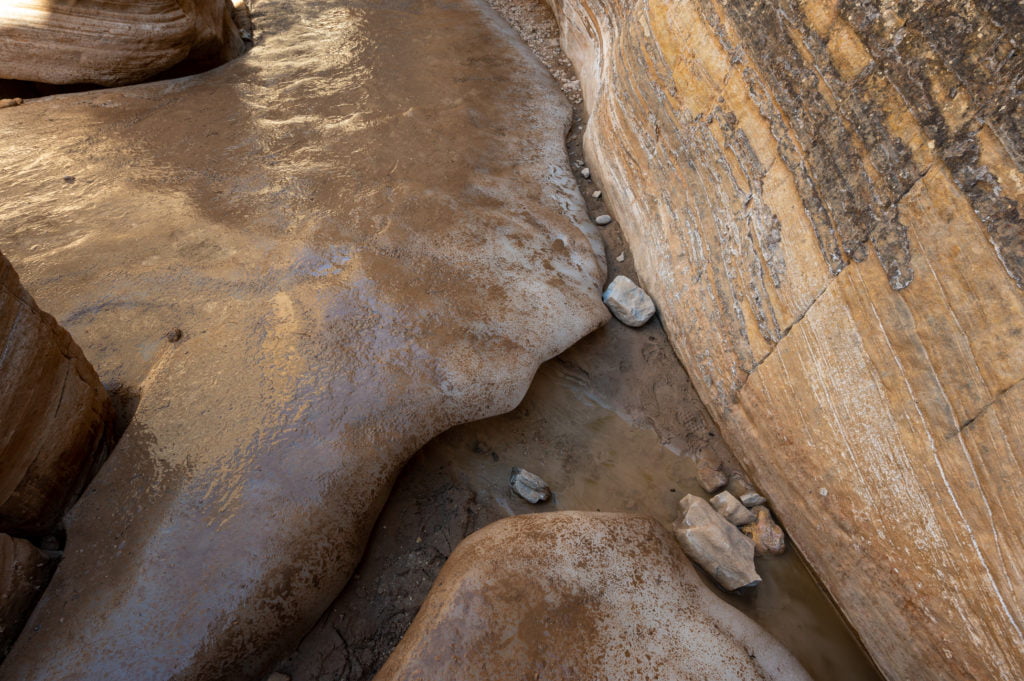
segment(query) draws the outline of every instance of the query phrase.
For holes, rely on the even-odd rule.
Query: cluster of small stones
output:
[[[726,473],[718,463],[703,458],[698,465],[698,481],[706,493],[712,495],[709,502],[694,495],[688,495],[681,500],[679,516],[674,527],[678,539],[688,557],[699,565],[725,589],[730,591],[757,586],[761,580],[755,569],[755,556],[777,555],[785,552],[785,535],[766,505],[766,499],[756,491],[740,472]]]

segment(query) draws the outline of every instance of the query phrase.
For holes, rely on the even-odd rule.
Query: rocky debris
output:
[[[551,491],[545,481],[535,474],[515,466],[510,473],[510,486],[515,493],[531,504],[537,504],[549,500],[551,496]]]
[[[5,534],[0,534],[0,660],[7,653],[24,624],[57,564],[57,554],[41,551],[24,539],[14,538]]]
[[[749,508],[766,503],[766,499],[754,489],[743,473],[736,471],[732,471],[729,476],[729,480],[727,486],[728,491],[740,501],[745,506]]]
[[[617,275],[603,294],[603,300],[615,317],[622,323],[632,327],[640,327],[652,318],[656,311],[653,300],[638,286],[627,277],[623,275]]]
[[[602,226],[609,225],[612,221],[611,215],[603,214],[596,217],[594,221],[597,225]]]
[[[743,526],[754,522],[757,518],[755,514],[745,506],[728,491],[723,491],[711,498],[710,502],[713,508],[723,517],[735,526]]]
[[[595,190],[592,194],[593,198],[597,199],[601,198],[602,194],[602,190]]]
[[[23,102],[22,98],[18,97],[8,98],[0,99],[0,109],[18,106],[22,104]]]
[[[810,681],[806,671],[772,636],[718,597],[702,581],[670,535],[658,522],[644,516],[597,513],[560,512],[519,516],[494,523],[468,537],[452,553],[402,641],[374,679],[380,681],[407,679],[472,679],[476,681],[559,678],[572,679],[716,678],[758,681]]]
[[[53,528],[106,454],[112,412],[107,394],[93,368],[68,332],[49,314],[41,310],[20,283],[18,276],[10,262],[0,252],[0,425],[0,452],[0,530],[37,534]]]
[[[755,549],[754,542],[714,510],[708,502],[693,495],[686,495],[679,503],[679,516],[674,525],[675,533],[685,553],[725,589],[731,591],[760,584],[762,578],[757,574],[754,564]]]
[[[626,255],[625,257],[625,252],[623,252],[616,256],[616,261],[621,263],[625,261]]]
[[[591,175],[591,171],[590,171],[589,167],[583,167],[580,172],[580,175],[585,179],[590,179]]]
[[[722,469],[722,463],[703,458],[698,461],[696,477],[702,489],[709,494],[715,494],[728,484],[728,479],[725,473]]]
[[[754,541],[756,555],[778,555],[785,552],[785,534],[782,528],[775,522],[769,509],[763,505],[755,506],[752,510],[755,515],[755,520],[740,529]]]

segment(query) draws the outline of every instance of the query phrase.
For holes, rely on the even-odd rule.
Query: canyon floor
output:
[[[636,330],[612,321],[563,350],[600,323],[591,219],[605,212],[594,183],[582,177],[581,135],[585,121],[578,84],[559,50],[553,16],[539,0],[496,4],[537,56],[530,56],[492,8],[476,0],[426,7],[399,0],[382,7],[353,1],[322,14],[315,2],[255,3],[256,44],[252,53],[222,68],[186,79],[104,92],[61,95],[12,109],[24,146],[10,145],[2,157],[16,179],[0,245],[23,274],[26,286],[76,337],[121,408],[123,440],[73,516],[64,563],[14,662],[27,670],[43,659],[71,679],[80,661],[93,676],[119,672],[116,654],[134,655],[138,669],[231,674],[219,665],[233,641],[209,641],[203,632],[240,613],[257,635],[238,644],[260,670],[282,620],[296,638],[348,578],[376,510],[383,506],[358,566],[334,603],[278,668],[295,681],[371,679],[402,636],[448,555],[466,535],[505,516],[556,510],[643,512],[670,526],[680,496],[701,493],[694,475],[701,452],[736,467],[656,319]],[[870,681],[877,674],[793,547],[785,555],[758,561],[765,582],[748,594],[718,594],[767,629],[820,681]],[[511,494],[507,480],[514,466],[542,475],[555,493],[550,503],[533,507]],[[629,248],[614,222],[600,230],[609,277],[634,276]],[[566,112],[536,58],[542,59],[575,108],[565,133],[569,158],[553,158]],[[264,606],[279,584],[298,574],[306,590],[276,611]],[[466,37],[473,60],[433,29],[439,22]],[[53,662],[50,650],[87,649],[92,658]],[[537,363],[559,353],[537,370],[525,398],[505,414],[473,421],[513,406]],[[421,347],[404,335],[412,323],[430,342]],[[502,78],[475,82],[476,67],[496,70]],[[481,245],[481,224],[500,236]],[[481,160],[474,168],[457,165],[460,155]],[[159,660],[149,660],[149,646],[166,648]],[[386,496],[407,453],[417,449]],[[529,161],[509,170],[507,157]],[[103,588],[82,586],[83,573]],[[183,593],[202,607],[176,602]],[[511,220],[508,207],[528,205]],[[307,68],[299,80],[287,66]]]

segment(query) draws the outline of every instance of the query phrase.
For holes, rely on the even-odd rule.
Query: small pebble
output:
[[[601,198],[602,194],[602,190],[597,190],[593,192],[592,197],[596,199],[597,199]]]
[[[742,504],[748,508],[753,508],[753,507],[765,504],[767,500],[760,494],[752,491],[741,495],[739,499]]]
[[[181,340],[183,334],[180,328],[175,328],[168,332],[164,337],[171,343],[176,343]]]
[[[583,167],[580,173],[583,178],[588,179],[590,178],[591,174],[590,169],[587,167]]]
[[[551,497],[551,490],[542,478],[526,470],[515,467],[511,470],[510,481],[510,486],[515,493],[531,504],[535,504],[546,501]]]
[[[616,261],[622,263],[620,262],[624,262],[625,258],[625,252],[621,253],[616,257]]]
[[[706,493],[711,494],[716,493],[726,486],[728,480],[720,465],[722,464],[708,461],[702,461],[698,464],[697,475],[697,480]]]
[[[606,214],[604,215],[600,215],[595,218],[595,223],[600,226],[604,226],[610,224],[612,221],[612,217]]]
[[[711,498],[710,502],[713,508],[728,521],[734,525],[739,526],[747,525],[753,523],[757,520],[757,516],[749,509],[741,504],[739,500],[727,491],[723,491]]]
[[[22,98],[17,97],[11,98],[0,99],[0,109],[12,107],[21,105],[23,102]]]
[[[76,180],[75,176],[64,176],[63,179],[64,182],[70,184],[74,183]]]

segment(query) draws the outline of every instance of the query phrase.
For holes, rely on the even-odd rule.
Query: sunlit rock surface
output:
[[[0,455],[0,531],[39,534],[52,530],[100,462],[107,449],[111,411],[107,394],[96,373],[72,338],[50,315],[40,309],[19,281],[19,277],[4,254],[0,252]]]
[[[809,681],[809,677],[786,650],[754,622],[716,597],[702,582],[669,533],[650,517],[603,513],[560,512],[520,516],[495,522],[464,540],[451,555],[401,643],[376,676],[375,681],[418,679],[458,679],[466,681],[495,681],[507,679],[655,679],[745,681]]]
[[[215,71],[186,79],[35,101],[3,111],[5,187],[0,246],[17,265],[27,288],[71,330],[105,381],[142,394],[132,422],[105,467],[69,516],[66,558],[0,674],[4,681],[258,679],[278,652],[293,645],[346,582],[393,479],[406,457],[437,433],[457,423],[508,410],[521,400],[536,366],[608,319],[600,297],[604,261],[568,169],[562,137],[569,108],[541,67],[478,2],[269,0],[260,4],[262,33],[251,53]]]
[[[1024,193],[1024,145],[1020,73],[1024,72],[1024,14],[1015,3],[973,0],[940,3],[770,0],[552,0],[563,30],[563,44],[578,69],[591,118],[587,134],[588,162],[625,232],[644,288],[653,296],[677,351],[734,449],[889,679],[1024,679],[1024,529],[1018,502],[1024,492],[1024,227],[1018,206]]]

